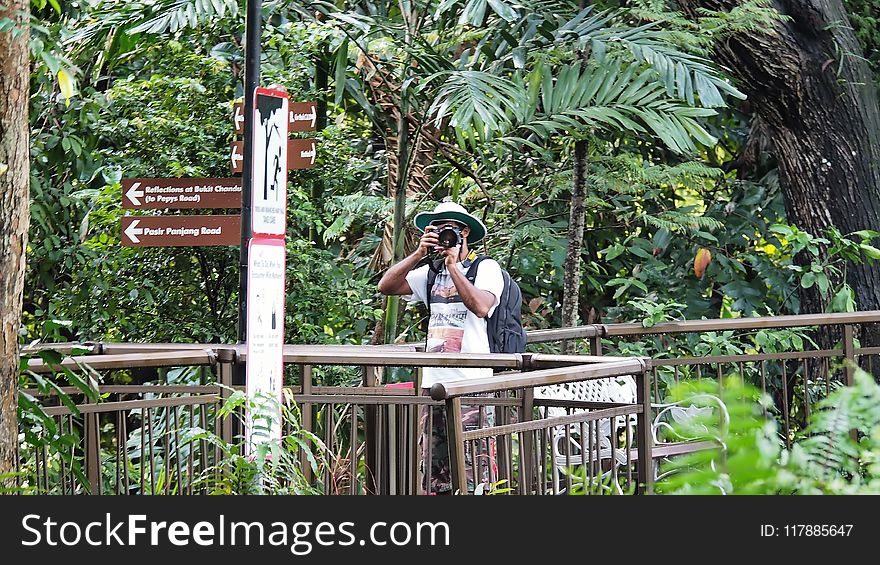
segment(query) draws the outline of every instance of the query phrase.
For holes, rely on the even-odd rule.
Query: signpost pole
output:
[[[252,234],[251,213],[252,198],[254,103],[254,95],[260,81],[261,27],[261,0],[247,0],[246,13],[246,41],[244,95],[244,154],[242,176],[241,238],[240,251],[240,276],[238,334],[239,343],[245,342],[247,333],[248,244]],[[240,380],[237,384],[244,384]]]

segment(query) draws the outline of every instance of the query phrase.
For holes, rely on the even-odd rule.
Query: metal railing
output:
[[[632,351],[634,342],[641,342],[639,352],[652,358],[650,374],[652,401],[662,403],[669,387],[687,379],[714,379],[722,387],[726,378],[736,377],[770,395],[774,402],[774,415],[779,421],[785,441],[789,446],[797,431],[805,426],[818,401],[838,385],[852,385],[856,366],[871,373],[880,368],[880,346],[863,346],[857,341],[867,325],[880,323],[880,311],[729,319],[695,320],[660,323],[648,328],[636,323],[579,326],[574,328],[529,331],[529,344],[541,344],[572,340],[583,341],[594,355],[601,355],[603,347],[613,352]],[[684,354],[700,347],[708,352],[703,355]],[[767,330],[782,330],[782,339],[774,340],[777,336]]]
[[[431,398],[445,402],[447,417],[447,434],[450,439],[450,457],[455,489],[463,494],[472,490],[467,481],[465,453],[491,453],[493,444],[500,447],[501,461],[496,478],[489,469],[490,482],[507,482],[518,494],[559,494],[555,481],[548,482],[547,478],[559,472],[549,444],[559,428],[569,437],[574,426],[580,442],[579,463],[573,463],[570,453],[564,466],[570,490],[572,472],[581,471],[581,489],[586,495],[601,491],[603,470],[597,431],[604,419],[610,430],[615,419],[635,417],[635,443],[630,426],[624,426],[626,433],[621,446],[625,459],[622,471],[613,460],[609,463],[610,480],[616,487],[622,478],[623,484],[616,492],[648,493],[652,492],[650,412],[646,373],[650,365],[649,360],[637,358],[609,358],[604,362],[592,357],[564,356],[543,356],[538,354],[526,359],[531,367],[552,367],[544,369],[448,383],[435,383],[431,389]],[[637,398],[634,404],[613,403],[565,402],[534,398],[534,387],[613,377],[632,374],[637,384]],[[505,392],[518,389],[525,392],[514,406],[520,409],[521,418],[517,421],[464,432],[461,413],[468,396]],[[567,415],[532,419],[533,408],[539,406],[551,407],[563,405],[569,410]],[[615,433],[610,433],[611,449],[616,452],[619,439]],[[470,462],[475,468],[480,466],[479,457],[473,456]],[[513,464],[511,454],[518,452],[519,466]],[[633,462],[638,477],[633,482]]]
[[[46,395],[37,389],[25,389],[21,392],[39,400],[42,413],[53,421],[38,432],[39,444],[25,449],[19,462],[19,479],[31,478],[24,485],[40,493],[63,494],[93,493],[98,494],[191,494],[205,491],[199,483],[200,475],[222,460],[218,444],[209,442],[208,433],[231,441],[230,428],[217,410],[230,391],[231,365],[219,361],[217,352],[203,348],[190,350],[67,357],[59,364],[29,359],[28,370],[38,374],[54,373],[64,367],[90,378],[91,395],[101,401],[90,400],[80,387],[61,386]],[[170,368],[190,367],[194,376],[203,384],[170,385],[158,383],[147,385],[101,384],[93,379],[98,371],[151,369],[161,376]],[[61,394],[69,397],[62,403]]]
[[[414,494],[423,492],[418,444],[420,411],[443,402],[417,393],[421,367],[489,367],[501,372],[490,382],[475,381],[469,392],[447,391],[457,405],[465,395],[496,395],[466,400],[499,408],[501,424],[512,428],[490,428],[483,433],[496,436],[503,446],[504,479],[514,492],[536,494],[555,492],[549,485],[552,472],[547,437],[553,427],[574,424],[598,426],[600,421],[631,413],[638,419],[636,433],[649,438],[644,405],[568,406],[592,411],[564,419],[533,422],[537,406],[552,404],[549,400],[534,400],[532,390],[538,386],[633,373],[646,388],[646,360],[536,355],[422,353],[409,346],[284,346],[285,371],[298,385],[287,388],[300,413],[296,425],[324,441],[314,472],[306,449],[298,453],[305,480],[326,494]],[[229,446],[239,438],[241,427],[235,418],[222,417],[220,407],[241,384],[236,382],[247,356],[243,347],[201,344],[86,344],[92,354],[64,358],[58,365],[31,358],[28,368],[36,373],[51,373],[63,367],[103,372],[199,367],[204,371],[199,384],[97,385],[95,392],[105,395],[102,402],[76,401],[75,410],[50,396],[44,399],[44,412],[56,421],[56,429],[70,436],[69,454],[48,453],[44,445],[25,455],[32,465],[29,475],[40,493],[166,494],[210,492]],[[625,470],[627,491],[643,492],[651,486],[641,475],[649,465],[637,461],[640,456],[650,461],[650,446],[635,445],[629,434],[620,440],[634,456]],[[381,370],[389,366],[414,368],[415,387],[407,389],[381,387]],[[319,375],[328,368],[357,368],[357,386],[326,386]],[[82,481],[65,467],[66,461],[80,461],[87,481]],[[479,439],[460,435],[460,430],[451,435],[454,445]],[[76,397],[77,389],[64,386],[63,391]],[[56,349],[73,353],[73,343]],[[456,468],[456,480],[459,487],[463,469]],[[599,472],[591,464],[586,473]],[[40,396],[33,388],[26,393]],[[633,480],[634,468],[640,479]]]

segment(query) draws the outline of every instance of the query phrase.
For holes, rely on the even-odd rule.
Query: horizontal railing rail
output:
[[[649,360],[638,358],[619,358],[607,362],[595,361],[590,364],[586,364],[541,370],[516,374],[508,374],[477,379],[469,379],[445,383],[435,383],[431,389],[431,397],[437,400],[446,400],[461,396],[493,393],[516,389],[567,383],[586,380],[641,373],[651,366]],[[540,361],[541,355],[534,356]],[[563,356],[573,358],[577,356]],[[592,359],[603,359],[600,357]]]

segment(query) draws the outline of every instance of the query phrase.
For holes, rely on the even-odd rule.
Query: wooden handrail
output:
[[[435,400],[445,400],[466,395],[483,394],[530,387],[541,386],[639,373],[644,373],[650,366],[650,359],[632,357],[608,362],[596,363],[518,373],[499,375],[482,378],[465,379],[443,383],[436,383],[430,388],[431,397]]]

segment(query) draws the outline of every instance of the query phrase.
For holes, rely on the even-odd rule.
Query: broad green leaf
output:
[[[816,282],[822,294],[825,295],[830,287],[828,276],[824,273],[818,273],[816,276]]]
[[[806,272],[801,279],[801,287],[806,289],[812,287],[815,282],[816,278],[815,274],[811,272]]]
[[[866,256],[872,259],[876,260],[880,260],[880,249],[864,243],[859,245],[860,249],[864,252]]]
[[[512,22],[516,20],[518,16],[516,12],[507,4],[501,0],[488,0],[488,4],[497,15],[507,21]]]

